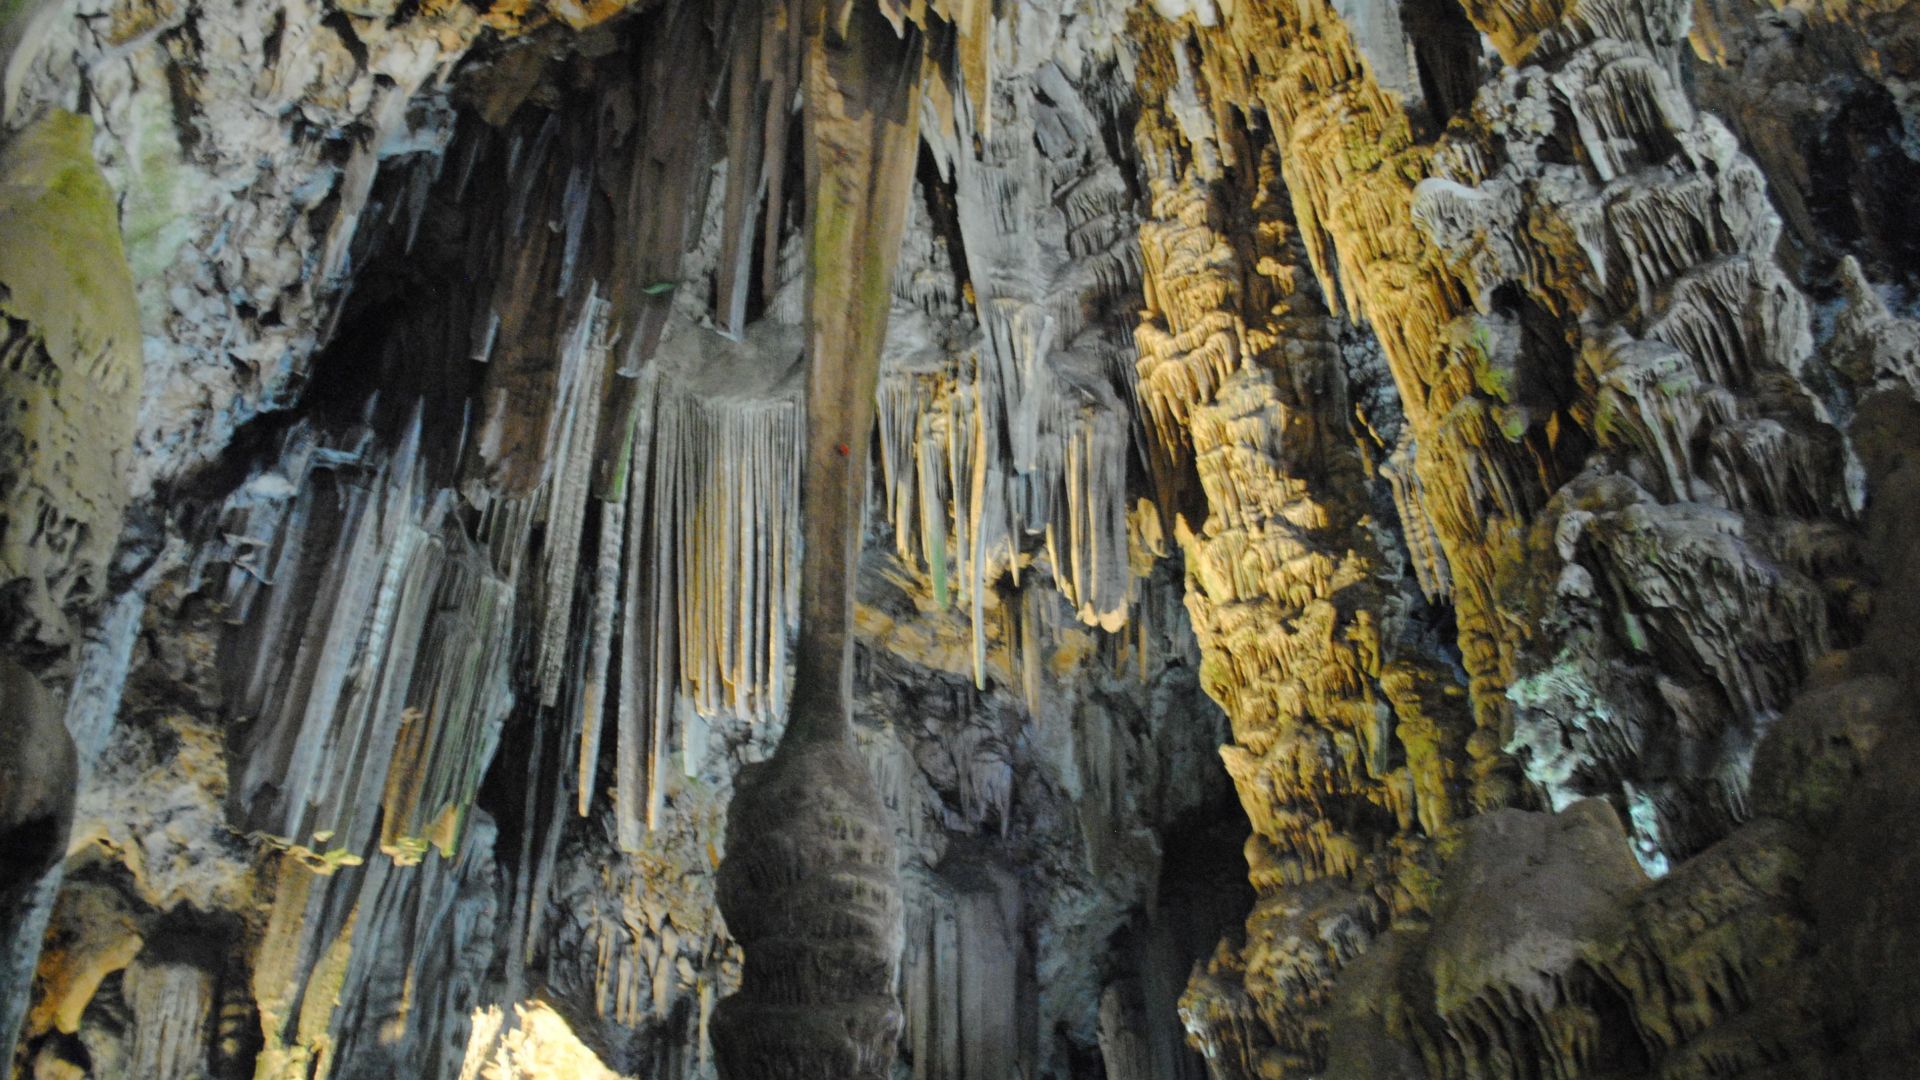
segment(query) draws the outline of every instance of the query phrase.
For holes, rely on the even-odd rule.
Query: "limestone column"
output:
[[[802,505],[804,539],[798,667],[787,732],[772,760],[742,772],[730,813],[726,859],[719,872],[719,902],[730,932],[746,951],[742,987],[718,1007],[712,1031],[722,1073],[729,1080],[881,1080],[890,1073],[902,1020],[892,987],[902,943],[902,904],[891,825],[851,734],[852,611],[879,358],[916,153],[921,41],[916,30],[898,34],[866,0],[827,0],[806,4],[806,91],[808,443]]]

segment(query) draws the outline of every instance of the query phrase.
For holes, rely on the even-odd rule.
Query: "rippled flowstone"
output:
[[[728,825],[728,855],[718,875],[718,898],[730,932],[746,951],[742,988],[719,1005],[713,1023],[719,1063],[729,1078],[881,1080],[889,1075],[903,1017],[891,990],[902,945],[902,897],[891,825],[862,758],[844,735],[787,743],[773,760],[742,771]]]

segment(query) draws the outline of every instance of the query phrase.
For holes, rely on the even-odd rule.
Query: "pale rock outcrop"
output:
[[[83,116],[55,110],[0,142],[0,340],[0,395],[8,402],[0,438],[0,498],[8,508],[0,529],[0,587],[4,587],[4,637],[11,650],[42,663],[62,664],[82,625],[109,597],[108,570],[129,493],[125,477],[133,462],[129,444],[143,379],[132,284],[113,211],[113,193],[92,156],[93,125]]]
[[[8,654],[1,676],[13,752],[0,773],[0,844],[6,849],[6,884],[0,891],[0,1037],[13,1040],[25,1007],[26,979],[58,885],[57,859],[66,842],[81,765],[63,707],[75,684],[83,633],[110,596],[109,571],[129,493],[124,479],[142,378],[132,284],[113,212],[111,191],[91,153],[92,124],[84,117],[56,109],[19,130],[0,134],[0,400],[0,635]]]

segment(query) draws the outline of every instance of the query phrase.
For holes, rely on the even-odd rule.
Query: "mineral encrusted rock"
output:
[[[1912,0],[1852,4],[1722,0],[477,0],[24,1],[0,16],[0,978],[13,1076],[295,1079],[913,1077],[917,1080],[1905,1076],[1920,1041],[1917,862],[1920,449],[1920,34]]]
[[[92,122],[70,112],[52,109],[31,124],[0,136],[0,600],[0,639],[8,654],[1,672],[11,753],[0,773],[0,839],[6,863],[0,899],[0,1038],[14,1038],[35,939],[42,933],[73,811],[79,765],[62,706],[72,683],[80,632],[111,594],[108,575],[129,493],[125,479],[141,386],[140,337],[132,284],[113,207],[114,194],[92,155]]]
[[[55,110],[0,142],[0,378],[0,394],[7,402],[0,432],[0,495],[7,510],[0,526],[0,633],[15,654],[66,667],[80,621],[96,612],[109,593],[107,575],[128,495],[125,475],[132,459],[130,440],[141,390],[140,333],[129,272],[113,207],[114,193],[91,155],[93,125],[87,118]]]

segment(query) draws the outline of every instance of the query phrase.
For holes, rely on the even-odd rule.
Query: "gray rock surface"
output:
[[[1913,6],[1704,0],[1154,0],[473,1],[59,0],[0,12],[0,732],[0,1018],[19,1077],[913,1077],[917,1080],[1900,1076],[1920,1037],[1914,903],[1920,395],[1918,57]]]

